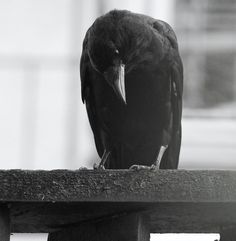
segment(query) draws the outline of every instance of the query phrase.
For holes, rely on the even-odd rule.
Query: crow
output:
[[[165,22],[142,14],[138,14],[125,10],[113,10],[96,19],[85,35],[80,64],[82,100],[86,105],[87,113],[94,136],[97,151],[102,160],[96,168],[101,169],[107,168],[112,169],[177,169],[178,165],[181,142],[181,126],[183,79],[183,65],[179,54],[176,36],[171,27]]]

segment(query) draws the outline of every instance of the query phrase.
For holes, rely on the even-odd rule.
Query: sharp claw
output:
[[[133,170],[139,170],[139,166],[137,165],[133,165],[128,169]]]
[[[150,166],[138,165],[133,165],[128,169],[133,170],[137,170],[135,171],[144,170],[156,171],[160,169],[159,166],[159,165],[154,164]]]
[[[96,163],[93,164],[93,169],[96,170],[97,170],[99,165]]]
[[[110,151],[104,150],[104,151],[103,155],[99,164],[95,163],[93,166],[93,169],[96,170],[105,170],[105,164],[110,155]]]
[[[150,170],[151,168],[152,167],[141,165],[133,165],[128,169],[134,170],[138,170],[136,171],[143,170]]]
[[[150,170],[152,171],[156,171],[160,169],[159,166],[160,165],[157,165],[153,164],[152,166],[151,164]]]
[[[103,165],[99,165],[99,168],[97,169],[101,170],[105,170],[105,166]]]
[[[105,169],[104,165],[99,164],[95,163],[94,162],[93,169],[96,170],[105,170]]]
[[[156,165],[152,164],[154,165],[151,165],[150,170],[156,170]]]

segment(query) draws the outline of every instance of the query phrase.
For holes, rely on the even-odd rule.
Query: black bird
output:
[[[102,160],[97,168],[107,168],[122,169],[131,168],[170,169],[177,169],[181,142],[182,91],[183,87],[183,71],[182,62],[178,50],[177,40],[174,32],[168,24],[145,15],[137,14],[124,10],[113,10],[97,19],[88,30],[84,40],[80,66],[82,95],[82,99],[86,104],[87,111],[91,127],[93,131],[97,150]]]

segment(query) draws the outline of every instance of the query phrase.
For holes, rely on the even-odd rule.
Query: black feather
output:
[[[80,69],[81,73],[82,97],[86,104],[88,115],[93,132],[98,153],[101,157],[105,149],[111,152],[106,168],[129,168],[132,164],[150,165],[154,163],[161,145],[167,144],[168,148],[163,157],[160,168],[177,168],[178,164],[181,141],[181,127],[183,80],[183,67],[179,54],[177,40],[174,32],[170,26],[166,23],[141,14],[135,14],[128,11],[113,10],[97,19],[87,32],[84,41]],[[124,105],[116,95],[103,74],[118,60],[125,64],[125,77],[127,105]]]

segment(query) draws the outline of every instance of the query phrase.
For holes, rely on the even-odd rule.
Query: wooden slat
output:
[[[84,241],[106,241],[110,240],[115,241],[150,241],[150,232],[149,228],[148,221],[145,216],[141,214],[135,213],[136,214],[125,215],[114,217],[108,218],[101,221],[96,222],[92,222],[86,223],[72,227],[69,227],[53,233],[50,233],[48,237],[48,241],[79,241],[77,240]]]
[[[1,205],[0,208],[0,240],[3,241],[10,241],[10,221],[9,210],[5,205]]]
[[[151,232],[218,232],[223,226],[236,225],[236,172],[232,171],[186,171],[182,170],[138,171],[125,170],[85,171],[56,170],[52,171],[30,171],[10,170],[8,171],[0,171],[0,202],[8,205],[11,212],[12,232],[51,232],[61,228],[69,227],[86,221],[97,220],[102,220],[113,215],[122,215],[135,212],[142,212],[150,218],[150,226]]]

